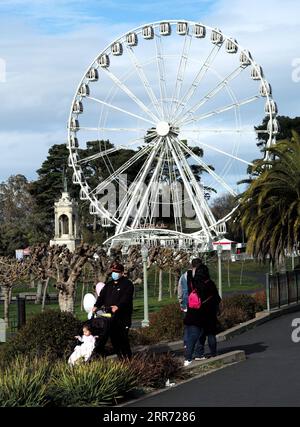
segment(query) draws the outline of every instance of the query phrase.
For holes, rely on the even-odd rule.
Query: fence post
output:
[[[286,275],[287,289],[287,304],[290,305],[290,282],[289,273],[290,272],[286,271]]]
[[[2,343],[6,342],[6,335],[7,331],[6,324],[4,320],[5,319],[0,319],[0,343]]]
[[[26,322],[26,300],[24,297],[20,297],[18,294],[17,299],[17,305],[18,323],[18,329],[20,329]]]
[[[298,278],[297,270],[293,270],[293,273],[295,277],[296,290],[297,300],[297,304],[299,300],[299,292],[298,285],[299,287]]]
[[[267,307],[267,311],[271,312],[270,311],[270,306],[271,308],[270,299],[270,274],[268,273],[266,273],[266,293]]]
[[[280,290],[281,292],[280,287],[280,275],[279,273],[275,274],[277,275],[277,287],[278,303],[278,308],[280,308],[281,304],[281,294]]]

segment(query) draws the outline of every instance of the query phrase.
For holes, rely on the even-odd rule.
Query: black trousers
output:
[[[130,359],[132,356],[129,339],[129,327],[123,323],[115,320],[110,323],[109,329],[106,334],[99,339],[96,340],[95,348],[91,357],[91,361],[92,360],[100,356],[105,357],[106,355],[105,346],[109,337],[113,347],[114,352],[118,355],[119,359]]]
[[[129,339],[129,327],[121,323],[117,322],[113,322],[110,331],[110,337],[113,348],[115,352],[121,360],[122,359],[126,358],[130,359],[132,355]]]

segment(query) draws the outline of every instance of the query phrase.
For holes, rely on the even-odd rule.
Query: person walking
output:
[[[210,350],[212,358],[216,356],[217,348],[216,340],[217,318],[218,307],[221,300],[219,296],[218,291],[214,283],[210,278],[208,268],[198,259],[193,259],[192,264],[193,269],[187,272],[188,300],[188,305],[186,315],[184,319],[187,343],[185,354],[185,360],[184,365],[186,366],[192,362],[193,355],[195,352],[195,360],[200,360],[204,358],[204,344],[207,335]],[[198,304],[194,302],[198,299]]]
[[[111,278],[105,285],[96,301],[93,312],[97,312],[100,308],[104,308],[107,313],[111,312],[112,316],[108,333],[106,340],[110,337],[113,348],[120,359],[126,358],[130,359],[132,355],[128,336],[131,325],[131,321],[133,309],[133,301],[134,287],[131,281],[123,276],[124,270],[123,265],[117,262],[114,262],[111,267]],[[95,353],[103,355],[104,345],[102,340],[101,346],[95,349]]]
[[[186,272],[182,274],[179,280],[178,285],[177,294],[180,307],[183,314],[183,319],[184,319],[187,311],[188,305],[188,274],[193,276],[194,278],[196,269],[200,266],[204,266],[205,267],[200,258],[196,258],[192,260],[191,267]],[[198,359],[203,349],[206,339],[204,333],[201,337],[201,342],[199,338],[195,345],[193,358]],[[185,350],[187,347],[187,340],[188,328],[185,324],[184,329],[183,340]],[[209,277],[208,267],[207,273]]]

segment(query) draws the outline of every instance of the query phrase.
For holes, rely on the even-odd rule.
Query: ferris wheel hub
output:
[[[169,123],[168,123],[164,121],[161,121],[157,123],[156,127],[156,131],[159,136],[164,136],[168,135],[170,131],[170,127]]]

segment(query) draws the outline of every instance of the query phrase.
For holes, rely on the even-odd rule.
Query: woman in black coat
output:
[[[199,309],[192,308],[188,307],[184,322],[187,328],[187,345],[185,366],[191,362],[194,351],[195,351],[195,359],[204,359],[204,345],[207,336],[211,355],[212,357],[216,356],[217,348],[216,342],[217,324],[217,315],[221,299],[214,283],[209,276],[208,268],[202,264],[197,267],[194,276],[192,275],[192,271],[188,272],[187,280],[188,284],[188,294],[190,295],[194,288],[201,300],[201,305]],[[198,340],[201,343],[195,346]]]

